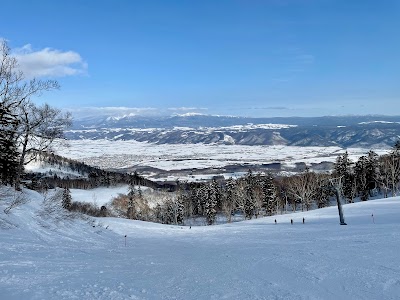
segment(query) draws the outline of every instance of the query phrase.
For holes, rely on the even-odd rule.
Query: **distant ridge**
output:
[[[66,133],[67,139],[92,139],[133,140],[163,144],[186,144],[207,143],[249,145],[285,145],[310,146],[370,147],[374,146],[383,147],[391,147],[400,137],[400,116],[384,116],[378,115],[356,116],[293,117],[256,118],[208,115],[197,113],[191,113],[168,116],[142,116],[130,113],[119,117],[101,116],[75,119],[72,130]]]

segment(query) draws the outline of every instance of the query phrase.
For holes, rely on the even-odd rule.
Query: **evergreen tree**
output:
[[[393,148],[395,152],[396,151],[400,151],[400,140],[397,140]]]
[[[231,178],[229,178],[226,182],[225,187],[225,191],[223,199],[222,207],[225,214],[227,218],[227,222],[230,223],[231,221],[232,215],[236,206],[236,182]]]
[[[143,199],[143,195],[142,190],[140,185],[139,184],[137,191],[137,196],[139,199]]]
[[[184,208],[183,204],[182,199],[181,197],[177,197],[176,199],[169,198],[165,204],[164,223],[167,224],[173,224],[177,225],[179,224],[183,224],[184,216]]]
[[[370,150],[367,156],[361,156],[357,162],[354,168],[355,173],[355,177],[357,181],[358,192],[360,193],[360,197],[362,201],[368,200],[371,195],[372,191],[376,188],[376,184],[378,180],[379,176],[379,172],[378,157],[376,153]]]
[[[191,210],[190,209],[189,215],[198,215],[197,198],[197,193],[198,195],[197,189],[197,185],[196,185],[193,183],[189,183],[188,186],[188,201],[191,203],[187,205],[189,206]]]
[[[333,194],[331,186],[328,179],[329,179],[330,175],[326,174],[317,174],[319,175],[315,178],[318,182],[318,186],[317,188],[315,197],[317,206],[319,208],[321,208],[329,206],[329,199]]]
[[[208,185],[204,183],[197,188],[196,194],[195,213],[196,214],[201,216],[205,216],[205,206],[206,200],[208,196]]]
[[[130,219],[135,219],[136,217],[134,201],[134,198],[130,197],[128,198],[127,211],[127,218]]]
[[[366,167],[367,187],[371,197],[371,191],[375,189],[377,185],[377,183],[379,176],[379,170],[378,155],[372,150],[368,152]]]
[[[392,192],[392,196],[396,195],[398,191],[398,186],[400,182],[400,141],[397,141],[393,149],[389,154],[389,165],[388,167],[390,175],[391,186]]]
[[[175,216],[176,224],[183,224],[184,220],[184,204],[185,198],[183,194],[182,194],[178,196],[174,204],[175,206]]]
[[[204,211],[206,219],[208,225],[213,225],[216,219],[217,209],[218,200],[217,202],[217,197],[218,197],[211,183],[206,186],[206,193],[205,206]]]
[[[134,199],[136,196],[136,192],[135,185],[131,184],[128,187],[128,197]]]
[[[356,185],[354,172],[352,166],[353,162],[349,158],[347,150],[343,155],[339,155],[334,166],[334,177],[341,177],[343,195],[349,202],[353,202],[353,200],[356,195]]]
[[[361,156],[356,163],[354,167],[355,177],[356,182],[357,180],[357,186],[358,192],[362,201],[364,201],[368,200],[369,196],[369,185],[367,173],[368,158],[365,156]]]
[[[133,175],[129,175],[129,181],[128,192],[127,197],[128,195],[127,212],[127,218],[130,219],[135,219],[136,217],[135,208],[135,204],[134,202],[137,195],[136,196],[135,182],[136,182],[134,177]]]
[[[222,190],[220,185],[217,181],[217,180],[214,179],[211,181],[210,188],[212,191],[213,197],[215,198],[216,204],[216,209],[219,210],[222,208]]]
[[[19,154],[17,148],[16,131],[16,127],[18,124],[16,117],[5,104],[0,102],[0,183],[9,184],[13,184],[17,173],[18,165]]]
[[[274,184],[272,175],[270,172],[264,179],[262,183],[262,193],[263,207],[265,208],[266,214],[270,216],[274,214],[276,211],[277,201],[276,188]]]
[[[155,213],[154,211],[156,222],[160,223],[164,223],[164,220],[162,208],[160,204],[158,203],[155,208]]]
[[[71,193],[68,187],[65,187],[62,196],[62,207],[65,209],[70,210],[72,203],[72,198]]]
[[[256,199],[255,198],[255,192],[254,194],[255,187],[255,180],[254,175],[253,175],[251,170],[249,170],[245,178],[245,198],[244,209],[245,217],[246,219],[250,219],[253,217],[256,205],[255,204]]]
[[[175,213],[174,207],[172,199],[168,199],[165,205],[165,211],[164,216],[165,224],[174,224],[175,222],[175,217],[174,213]]]

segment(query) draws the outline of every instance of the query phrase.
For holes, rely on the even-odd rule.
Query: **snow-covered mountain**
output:
[[[162,144],[195,144],[202,143],[211,144],[262,145],[326,146],[355,147],[375,147],[379,146],[390,147],[400,138],[400,117],[378,116],[350,116],[302,118],[298,117],[284,118],[252,118],[225,116],[210,116],[196,113],[170,116],[142,116],[132,113],[124,115],[89,117],[76,119],[73,128],[66,133],[68,139],[98,139],[121,140],[132,140]]]
[[[400,245],[399,198],[383,199],[344,205],[347,226],[340,226],[336,206],[307,212],[273,216],[254,220],[215,226],[173,226],[113,218],[90,218],[73,215],[62,210],[49,193],[45,198],[36,192],[24,190],[28,203],[15,207],[5,215],[4,211],[15,198],[11,191],[1,186],[0,217],[0,299],[238,299],[397,299],[400,292],[400,266],[398,262],[398,249]]]

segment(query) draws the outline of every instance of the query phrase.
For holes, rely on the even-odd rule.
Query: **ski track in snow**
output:
[[[183,227],[112,218],[63,218],[53,213],[43,213],[41,195],[31,191],[25,191],[31,200],[28,204],[15,208],[7,215],[3,213],[7,200],[0,200],[0,299],[398,299],[400,294],[400,263],[398,250],[400,245],[400,197],[343,205],[348,226],[339,226],[336,206],[322,209],[215,226]],[[304,216],[307,223],[300,222]],[[289,225],[292,217],[295,224]],[[278,224],[273,224],[276,217]]]

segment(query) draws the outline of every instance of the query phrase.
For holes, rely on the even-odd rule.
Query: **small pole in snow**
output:
[[[293,219],[291,219],[291,223],[293,226]]]
[[[127,235],[123,236],[125,237],[125,248],[127,245],[127,241],[126,243],[127,237]]]
[[[275,218],[275,226],[277,224],[277,220]]]
[[[305,219],[304,216],[302,220],[303,224],[305,223]]]
[[[371,215],[373,223],[375,224],[373,212],[372,215]]]

